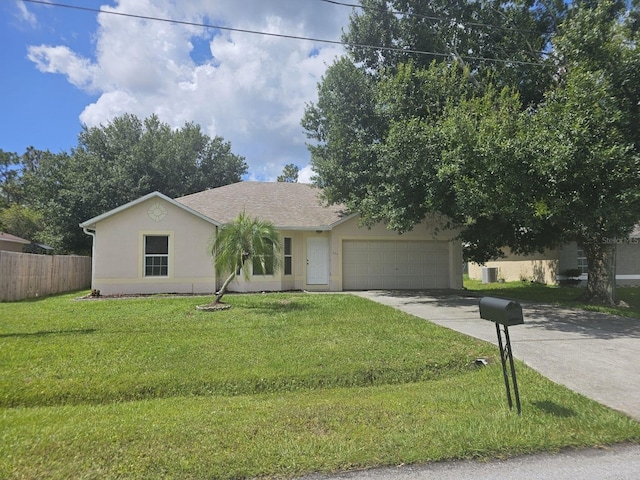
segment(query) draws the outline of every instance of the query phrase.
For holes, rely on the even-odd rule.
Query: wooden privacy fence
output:
[[[41,255],[0,251],[0,301],[14,301],[91,287],[91,257],[68,255]]]

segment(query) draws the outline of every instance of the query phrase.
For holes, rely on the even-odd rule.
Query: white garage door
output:
[[[449,251],[448,242],[428,241],[383,241],[349,240],[343,242],[343,290],[391,289],[416,289],[449,288]]]

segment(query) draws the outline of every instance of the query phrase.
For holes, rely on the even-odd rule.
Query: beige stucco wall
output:
[[[627,286],[636,286],[640,285],[640,238],[631,238],[623,240],[617,244],[617,249],[616,256],[617,260],[616,265],[616,277],[618,285]]]
[[[209,294],[215,292],[215,276],[211,259],[206,248],[208,240],[215,230],[214,225],[162,199],[152,198],[98,222],[95,229],[92,289],[98,289],[104,295],[139,293],[204,293]],[[144,235],[169,235],[169,277],[144,277]],[[148,212],[149,208],[158,202],[166,211],[166,217],[153,219]]]
[[[211,259],[207,250],[207,242],[216,229],[213,224],[165,200],[155,197],[112,215],[98,222],[95,226],[92,288],[99,290],[104,295],[147,293],[198,293],[211,294],[221,286],[224,278],[216,279]],[[281,231],[281,238],[292,238],[292,273],[285,276],[283,267],[274,275],[254,275],[247,282],[240,274],[229,286],[229,292],[254,292],[287,290],[342,291],[342,247],[345,240],[361,239],[380,240],[423,240],[444,242],[449,253],[449,270],[450,288],[458,289],[462,287],[462,250],[460,242],[454,239],[458,232],[441,229],[443,225],[438,217],[433,217],[418,225],[410,232],[400,235],[381,224],[368,228],[359,226],[358,219],[354,217],[336,226],[331,230],[314,231],[302,230]],[[169,275],[165,277],[144,277],[144,235],[169,235]],[[328,243],[328,279],[326,284],[312,285],[307,284],[307,247],[309,240],[315,238],[325,238]],[[161,218],[152,216],[148,210],[157,203],[167,212]]]
[[[306,272],[306,263],[303,258],[305,254],[304,241],[308,232],[285,230],[280,232],[282,242],[286,238],[292,238],[292,275],[285,275],[284,270],[284,264],[282,264],[280,269],[273,275],[252,275],[249,281],[245,280],[243,275],[237,276],[228,287],[229,291],[236,292],[260,292],[296,290],[304,290],[304,276]],[[245,268],[251,268],[250,264]],[[220,279],[220,283],[224,279]]]
[[[567,270],[572,269],[578,268],[578,246],[576,242],[569,242],[558,247],[557,251],[558,255],[558,274],[560,275]]]
[[[17,252],[21,253],[23,249],[24,244],[18,242],[10,241],[0,240],[0,250],[4,251]]]
[[[366,238],[372,240],[432,240],[448,243],[450,272],[449,270],[450,288],[458,289],[462,288],[462,250],[461,243],[454,239],[458,231],[442,230],[444,223],[437,217],[433,217],[415,227],[413,231],[400,235],[381,224],[374,225],[371,229],[359,226],[357,216],[335,226],[332,230],[314,231],[282,231],[282,237],[292,238],[292,254],[293,270],[292,275],[284,275],[283,268],[273,276],[252,276],[249,282],[238,276],[229,286],[229,291],[242,292],[251,292],[289,290],[328,291],[342,291],[342,245],[345,240]],[[326,238],[329,243],[328,283],[324,285],[308,285],[307,280],[307,247],[309,238]]]
[[[507,281],[530,281],[540,283],[555,284],[559,263],[557,250],[550,250],[540,254],[534,254],[525,256],[512,254],[509,250],[505,250],[506,257],[496,261],[490,261],[483,265],[475,263],[469,263],[469,278],[478,280],[482,280],[482,267],[498,268],[498,278]]]
[[[229,286],[229,291],[241,292],[281,291],[292,290],[327,291],[341,291],[341,286],[334,280],[331,266],[327,285],[307,285],[307,239],[312,238],[325,238],[329,240],[330,257],[333,257],[331,244],[332,232],[324,231],[319,232],[302,230],[290,231],[281,231],[281,239],[287,237],[292,239],[292,275],[284,275],[284,267],[271,276],[254,275],[247,281],[241,276],[237,277]]]
[[[620,286],[636,286],[640,285],[640,238],[623,238],[621,239],[616,239],[616,283]],[[559,254],[560,266],[559,271],[561,275],[567,269],[577,267],[577,257],[578,245],[574,242],[564,245],[559,249],[560,255]],[[588,275],[582,275],[581,280],[586,281]]]
[[[578,246],[576,242],[569,242],[554,250],[550,250],[541,254],[536,254],[527,256],[509,255],[503,259],[487,262],[484,266],[498,268],[498,277],[508,281],[517,281],[523,279],[550,284],[558,283],[558,278],[562,279],[565,271],[569,269],[574,269],[578,267]],[[640,285],[640,238],[631,238],[621,240],[617,243],[616,266],[616,281],[619,286],[635,286]],[[482,280],[482,266],[474,263],[469,263],[469,278]],[[579,279],[586,281],[588,275],[582,275]]]

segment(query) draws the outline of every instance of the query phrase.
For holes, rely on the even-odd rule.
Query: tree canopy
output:
[[[100,127],[84,127],[78,138],[78,145],[69,152],[55,154],[30,148],[18,159],[9,179],[2,184],[2,193],[14,203],[25,206],[42,215],[44,226],[38,235],[39,239],[55,247],[57,252],[84,253],[90,251],[90,238],[78,227],[79,223],[154,191],[158,191],[170,197],[176,197],[240,181],[248,168],[243,157],[232,153],[230,144],[219,137],[209,138],[196,124],[186,123],[182,128],[174,129],[162,122],[154,115],[142,120],[131,114],[125,114]]]
[[[299,175],[299,168],[294,164],[287,164],[283,169],[283,173],[277,177],[277,182],[297,183]]]
[[[233,222],[223,225],[216,234],[211,237],[209,246],[217,276],[228,275],[223,285],[217,293],[212,306],[218,304],[226,292],[228,286],[240,271],[246,280],[250,280],[252,274],[272,274],[280,268],[282,245],[279,232],[271,222],[265,221],[242,212]],[[251,261],[251,268],[246,264]]]
[[[589,264],[588,296],[609,303],[614,302],[615,260],[606,239],[625,236],[640,218],[639,110],[640,100],[640,58],[637,48],[637,9],[626,10],[623,2],[512,2],[472,1],[447,2],[362,0],[363,9],[353,15],[345,38],[357,45],[381,45],[389,49],[372,49],[356,46],[330,66],[318,87],[318,101],[307,106],[302,122],[310,139],[314,183],[324,187],[326,201],[345,204],[367,222],[384,221],[399,232],[409,230],[429,212],[445,214],[460,230],[467,258],[482,263],[501,254],[503,246],[524,254],[574,240],[584,247]]]

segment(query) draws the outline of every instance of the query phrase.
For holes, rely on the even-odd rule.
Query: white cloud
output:
[[[19,12],[21,21],[25,22],[30,26],[35,28],[38,24],[36,16],[31,12],[27,8],[27,7],[23,1],[16,1]]]
[[[311,177],[312,177],[314,173],[310,165],[307,165],[299,171],[298,179],[299,183],[311,183]]]
[[[309,155],[304,143],[306,138],[300,125],[305,103],[316,99],[316,85],[327,67],[342,50],[339,46],[289,39],[124,17],[103,13],[98,16],[99,27],[95,34],[95,58],[87,59],[62,46],[34,46],[29,48],[29,57],[41,71],[64,74],[75,87],[100,94],[98,100],[85,108],[80,120],[91,126],[105,123],[115,116],[127,112],[143,117],[156,113],[162,120],[177,128],[189,120],[200,124],[208,135],[220,135],[232,143],[233,151],[247,158],[251,178],[273,180],[281,173],[285,164],[294,163],[307,173]],[[121,0],[116,7],[102,7],[107,10],[290,35],[331,39],[338,39],[351,11],[347,8],[311,0],[195,0],[187,2],[164,0]],[[203,40],[208,43],[209,51],[202,51]],[[192,57],[196,43],[199,51]]]
[[[60,73],[66,75],[69,82],[79,88],[88,91],[95,91],[98,86],[94,84],[97,76],[98,67],[89,60],[81,57],[77,55],[65,46],[54,46],[41,45],[28,47],[28,58],[35,63],[37,68],[41,71],[47,73]]]

